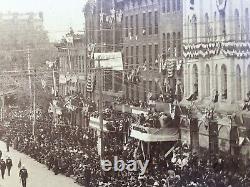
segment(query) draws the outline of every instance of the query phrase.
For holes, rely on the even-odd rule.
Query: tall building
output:
[[[129,81],[126,85],[126,97],[136,101],[146,101],[149,93],[156,98],[160,95],[165,95],[166,92],[175,91],[177,80],[182,81],[182,75],[177,76],[176,66],[181,64],[182,59],[182,22],[178,20],[182,20],[182,1],[178,0],[168,1],[164,0],[160,1],[156,0],[134,0],[136,1],[128,0],[124,1],[123,30],[124,45],[123,43],[123,51],[126,73],[128,76]]]
[[[70,95],[73,93],[78,92],[82,92],[80,93],[85,94],[86,90],[86,75],[87,77],[85,58],[86,60],[85,53],[86,55],[85,50],[86,48],[84,40],[85,40],[85,36],[82,34],[75,34],[71,29],[70,33],[66,34],[66,38],[65,36],[60,43],[55,46],[58,48],[59,62],[59,94],[63,96]]]
[[[190,128],[191,143],[196,148],[201,147],[209,148],[213,151],[230,151],[234,152],[240,145],[240,139],[250,135],[243,134],[250,124],[247,122],[248,116],[247,112],[243,114],[241,105],[250,90],[250,74],[249,53],[249,15],[250,1],[245,1],[223,0],[218,1],[194,0],[184,0],[183,21],[183,53],[185,60],[184,71],[185,98],[189,97],[193,94],[197,96],[197,100],[186,104],[193,111],[192,115],[191,123],[187,123],[187,127]]]
[[[30,13],[0,13],[0,43],[1,51],[0,49],[1,63],[1,69],[6,69],[10,70],[17,69],[27,69],[27,65],[25,63],[27,60],[24,50],[29,47],[31,49],[49,47],[49,41],[47,33],[44,29],[43,20],[43,12],[35,13]],[[34,58],[33,61],[39,61]]]
[[[103,90],[104,95],[117,95],[118,91],[122,91],[122,71],[123,69],[121,52],[122,48],[122,25],[123,3],[121,0],[96,0],[98,1],[89,0],[86,4],[84,10],[85,20],[86,42],[88,51],[87,62],[89,68],[88,72],[94,73],[93,68],[97,68],[98,64],[97,62],[97,58],[101,58],[101,66],[105,68],[103,77]]]

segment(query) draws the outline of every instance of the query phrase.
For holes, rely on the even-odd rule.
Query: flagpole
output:
[[[34,137],[35,135],[35,130],[36,116],[36,86],[35,81],[33,81],[34,89],[33,104],[33,118],[32,133]],[[36,76],[36,70],[35,72],[35,78]]]

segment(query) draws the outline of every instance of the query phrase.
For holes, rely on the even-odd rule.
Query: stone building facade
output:
[[[184,67],[184,92],[186,98],[198,90],[198,99],[190,104],[183,101],[196,115],[192,115],[193,124],[190,123],[190,135],[193,139],[193,143],[201,147],[207,147],[227,151],[232,150],[234,145],[231,144],[233,131],[235,130],[234,126],[239,126],[241,121],[243,127],[236,130],[240,131],[245,128],[243,116],[237,123],[234,113],[238,113],[242,110],[241,106],[250,89],[250,73],[249,50],[249,13],[250,1],[216,0],[209,1],[203,0],[184,0],[183,21],[183,45]],[[215,118],[207,118],[205,111],[209,110],[208,108],[213,109]],[[218,102],[212,102],[215,96],[216,91],[219,93]],[[214,128],[214,135],[209,129]],[[239,132],[238,141],[241,136]]]

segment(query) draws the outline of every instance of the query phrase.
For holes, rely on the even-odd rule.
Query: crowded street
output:
[[[3,187],[21,187],[21,181],[19,175],[19,170],[18,165],[21,158],[21,163],[25,166],[28,172],[27,186],[34,187],[54,187],[58,186],[65,187],[78,187],[80,186],[75,183],[74,184],[74,180],[70,178],[66,178],[65,176],[61,175],[56,175],[51,171],[48,170],[44,165],[37,162],[33,159],[28,156],[10,148],[10,152],[7,152],[5,143],[1,141],[0,144],[0,149],[3,153],[2,157],[4,160],[8,157],[12,158],[13,165],[10,176],[8,176],[6,171],[5,177],[4,179],[0,179],[0,186]]]
[[[35,5],[34,0],[1,0],[0,5],[0,187],[192,187],[250,187],[250,6],[250,0],[120,0],[37,0]]]

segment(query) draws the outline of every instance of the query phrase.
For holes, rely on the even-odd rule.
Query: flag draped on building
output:
[[[174,72],[176,63],[176,61],[168,61],[167,63],[167,67],[168,77],[170,78],[174,76]]]
[[[93,92],[94,91],[95,81],[95,75],[96,74],[92,73],[88,75],[87,82],[87,92]]]

